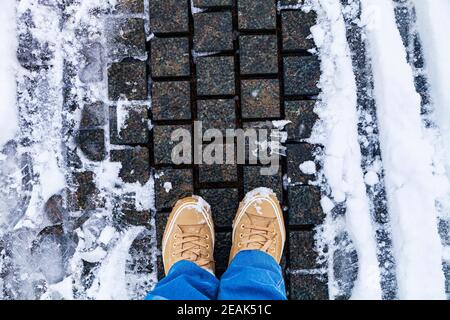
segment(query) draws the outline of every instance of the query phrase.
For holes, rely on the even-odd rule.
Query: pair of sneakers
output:
[[[215,270],[215,264],[213,255],[215,241],[214,224],[209,204],[199,196],[193,196],[179,200],[174,207],[168,219],[162,242],[162,250],[164,267],[166,275],[175,263],[182,260],[190,261],[214,274]],[[267,253],[280,263],[286,236],[283,216],[279,201],[271,189],[259,188],[248,193],[240,204],[233,222],[232,244],[229,262],[242,250],[260,250]]]

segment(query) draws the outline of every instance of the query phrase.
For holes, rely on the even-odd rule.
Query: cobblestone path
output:
[[[232,220],[240,201],[246,192],[261,186],[272,188],[282,201],[289,234],[282,263],[290,299],[322,299],[328,296],[327,285],[322,266],[316,265],[316,254],[314,250],[314,228],[322,222],[323,216],[320,205],[321,190],[309,184],[316,176],[303,174],[298,168],[301,163],[314,159],[320,147],[301,142],[310,136],[316,118],[313,109],[319,90],[316,86],[320,75],[319,60],[310,53],[313,43],[309,36],[309,28],[315,24],[315,14],[302,12],[291,5],[298,1],[281,1],[278,8],[275,0],[252,1],[240,0],[193,0],[192,7],[188,1],[166,0],[151,0],[150,5],[150,30],[153,36],[146,48],[150,51],[148,80],[151,84],[152,113],[151,118],[154,125],[151,135],[151,166],[155,169],[156,221],[158,242],[159,246],[167,217],[176,200],[189,194],[199,194],[211,204],[216,226],[217,239],[215,257],[219,276],[226,270],[231,242]],[[203,121],[204,128],[228,129],[233,128],[274,128],[272,120],[288,120],[293,122],[287,126],[286,157],[282,157],[282,166],[275,176],[260,176],[260,165],[173,165],[170,155],[173,145],[168,143],[172,130],[182,127],[193,131],[193,120]],[[133,62],[133,70],[129,70],[130,61],[119,63],[114,70],[122,70],[117,75],[121,78],[131,76],[128,82],[143,83],[143,62]],[[162,271],[160,256],[158,262],[159,277]],[[171,189],[167,191],[167,183],[171,183]]]

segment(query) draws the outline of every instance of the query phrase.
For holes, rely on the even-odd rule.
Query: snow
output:
[[[305,174],[315,174],[316,172],[316,165],[314,161],[306,161],[299,165],[299,169]]]
[[[163,186],[165,190],[166,193],[169,193],[172,188],[172,183],[170,182],[165,182]]]
[[[314,2],[318,17],[318,24],[311,29],[319,50],[319,56],[321,60],[321,73],[320,86],[322,90],[320,101],[316,106],[315,111],[321,120],[315,126],[311,142],[323,144],[325,150],[323,172],[327,183],[331,189],[331,197],[334,202],[339,203],[346,202],[345,222],[347,230],[351,237],[358,254],[359,264],[358,274],[352,294],[352,299],[381,299],[381,292],[374,227],[370,214],[361,164],[361,151],[358,143],[357,120],[357,105],[356,86],[349,49],[346,38],[346,30],[339,1],[324,0]],[[323,238],[332,239],[330,234],[334,232],[334,222],[328,214],[325,224]],[[325,211],[330,212],[329,200],[323,200]],[[335,290],[330,280],[330,291],[333,296]]]
[[[450,41],[448,41],[450,26],[450,2],[447,0],[412,0],[415,6],[416,10],[418,29],[422,42],[426,60],[426,67],[429,77],[433,108],[435,111],[434,119],[437,123],[442,136],[442,140],[448,142],[443,145],[446,160],[446,175],[450,177],[450,142],[450,108],[450,92],[449,88],[450,78]]]
[[[362,0],[362,23],[365,27],[374,76],[375,96],[379,121],[381,148],[386,177],[385,176],[389,211],[392,223],[393,245],[394,254],[397,264],[397,278],[399,289],[399,298],[404,299],[445,299],[444,279],[441,260],[442,248],[437,230],[437,222],[435,182],[432,172],[431,146],[424,139],[420,114],[420,97],[415,90],[412,71],[406,59],[406,52],[396,25],[392,1],[384,0]]]
[[[2,0],[0,3],[0,21],[2,21],[2,28],[0,28],[0,41],[1,45],[0,56],[0,95],[1,99],[0,104],[0,129],[0,148],[8,141],[14,138],[18,129],[18,115],[16,103],[16,71],[18,67],[17,57],[16,59],[17,41],[16,26],[15,19],[16,15],[15,6],[15,0]]]
[[[94,283],[88,291],[88,295],[100,300],[123,299],[127,299],[128,297],[125,276],[126,262],[129,250],[132,243],[136,238],[144,229],[143,227],[133,227],[125,232],[117,244],[111,251],[99,270],[98,276]]]

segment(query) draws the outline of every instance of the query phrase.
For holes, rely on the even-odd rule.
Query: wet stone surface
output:
[[[151,42],[151,70],[152,77],[188,76],[190,75],[189,56],[189,45],[188,38],[183,37],[179,38],[154,38]]]
[[[98,102],[94,103],[89,103],[84,105],[82,111],[80,126],[80,129],[92,129],[102,127],[106,124],[106,116],[104,104],[103,102]]]
[[[328,281],[324,275],[315,275],[313,274],[309,275],[291,274],[289,278],[291,286],[290,287],[290,298],[294,300],[325,300],[329,299],[328,292]]]
[[[238,11],[239,29],[274,29],[276,26],[276,3],[272,0],[259,0],[257,6],[253,0],[238,0]]]
[[[306,13],[300,10],[294,11],[284,11],[281,13],[282,21],[282,30],[283,46],[283,50],[308,50],[314,48],[314,42],[311,37],[311,33],[310,28],[316,24],[316,15],[313,11]]]
[[[311,186],[291,186],[288,191],[289,205],[290,209],[288,222],[292,225],[316,225],[322,223],[324,216],[320,203],[321,197],[321,192],[317,187]]]
[[[79,130],[77,137],[77,144],[83,153],[89,160],[94,161],[103,161],[106,155],[106,150],[104,133],[104,129],[94,129],[92,130]]]
[[[316,260],[318,256],[315,250],[314,231],[291,231],[289,234],[289,241],[290,245],[289,249],[290,253],[290,269],[294,270],[305,269],[313,269],[318,267],[316,264]]]
[[[184,129],[192,133],[190,125],[172,125],[160,126],[158,125],[153,128],[154,132],[154,158],[155,164],[173,164],[172,159],[172,151],[173,147],[179,143],[179,141],[172,141],[171,138],[174,131],[178,129]]]
[[[199,195],[207,201],[210,205],[213,216],[214,222],[217,227],[232,227],[232,222],[236,213],[240,199],[239,198],[238,189],[234,188],[224,188],[222,189],[204,189],[200,190]]]
[[[288,139],[291,140],[298,141],[310,138],[314,125],[318,119],[317,115],[314,111],[315,101],[285,101],[285,115],[287,120],[292,122],[286,126],[288,133]]]
[[[189,27],[188,22],[188,1],[172,0],[151,0],[150,3],[150,17],[151,31],[155,33],[180,32],[187,32]]]
[[[304,57],[284,57],[284,78],[285,94],[290,95],[306,95],[308,96],[317,95],[321,92],[317,86],[320,79],[320,63],[317,57],[313,56],[308,56]]]
[[[101,43],[97,42],[89,42],[84,45],[82,51],[83,59],[84,57],[83,66],[79,72],[79,77],[82,83],[93,83],[102,81],[104,77],[103,72],[105,61],[104,54],[104,50]]]
[[[171,209],[178,200],[184,197],[192,195],[193,191],[193,174],[191,169],[180,169],[164,168],[166,169],[157,170],[155,174],[155,189],[156,207],[158,210],[163,209]]]
[[[315,163],[314,165],[314,172],[302,172],[299,167],[299,166],[305,162],[314,162],[315,158],[314,154],[316,150],[316,146],[306,143],[300,144],[287,144],[287,174],[290,179],[290,182],[294,184],[298,183],[305,184],[315,179],[315,173],[319,169]]]
[[[92,171],[85,171],[83,172],[77,172],[73,174],[73,178],[75,185],[74,192],[69,194],[68,199],[68,206],[71,211],[84,210],[93,210],[103,205],[103,203],[99,196],[100,192],[97,188],[94,181],[95,175]]]
[[[230,12],[208,12],[206,13],[199,13],[194,15],[194,28],[195,32],[194,37],[194,50],[200,52],[211,52],[229,50],[233,50],[232,16]]]
[[[108,87],[110,100],[117,101],[121,98],[124,98],[128,100],[146,100],[147,98],[146,62],[142,61],[133,61],[131,62],[125,61],[118,63],[113,63],[108,70]]]
[[[148,111],[146,106],[110,106],[110,144],[144,144],[148,142],[149,134]],[[118,119],[118,108],[120,113],[124,113],[123,115],[125,118],[122,128],[119,128]]]
[[[110,18],[107,24],[107,30],[109,47],[108,54],[111,59],[115,59],[127,57],[140,57],[145,56],[146,52],[145,44],[146,40],[144,26],[144,20],[136,18],[122,19],[118,19]]]
[[[261,80],[245,80],[241,81],[242,103],[242,114],[243,118],[265,118],[280,117],[279,85],[278,79],[263,79]]]
[[[241,74],[263,74],[278,73],[277,37],[274,35],[258,35],[256,36],[240,36],[240,58]]]
[[[140,147],[131,148],[118,150],[111,150],[110,157],[112,162],[120,162],[122,166],[119,173],[119,177],[126,183],[132,183],[139,182],[142,186],[148,181],[150,176],[149,157],[149,150],[146,148]]]
[[[222,134],[226,134],[226,129],[234,129],[235,127],[236,116],[235,113],[235,101],[230,99],[227,100],[221,99],[217,100],[198,100],[197,105],[198,120],[202,121],[202,125],[203,131],[210,129],[214,129],[221,130]]]
[[[234,57],[200,57],[196,59],[197,69],[197,95],[224,95],[229,94],[231,95],[235,93]]]
[[[191,118],[190,99],[190,83],[187,81],[177,81],[175,82],[155,82],[152,86],[152,112],[154,120],[174,120],[189,119]]]

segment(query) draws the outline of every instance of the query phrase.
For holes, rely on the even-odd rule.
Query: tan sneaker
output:
[[[232,245],[229,262],[231,262],[235,255],[242,250],[260,250],[270,254],[279,264],[281,259],[286,236],[283,215],[278,199],[271,189],[264,188],[258,188],[248,193],[240,204],[238,211],[233,223]]]
[[[213,257],[214,241],[214,227],[209,204],[200,197],[196,196],[192,196],[179,200],[174,207],[168,219],[162,242],[162,251],[164,267],[166,276],[173,264],[179,261],[184,260],[190,261],[207,270],[214,274],[215,268]]]

